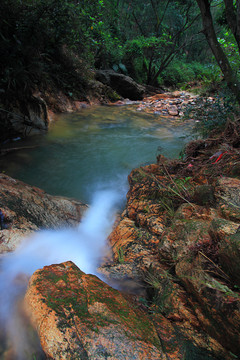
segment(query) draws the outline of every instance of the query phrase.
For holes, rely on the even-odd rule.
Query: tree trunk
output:
[[[239,13],[240,9],[240,5],[238,0],[237,2],[237,6],[235,10],[233,3],[233,0],[224,0],[225,5],[225,9],[227,22],[234,36],[238,46],[239,54],[240,52],[240,15]]]
[[[217,39],[216,33],[214,28],[213,21],[210,9],[210,5],[209,0],[197,0],[197,2],[201,12],[203,27],[203,32],[206,38],[216,60],[223,74],[228,86],[233,93],[236,97],[239,103],[240,101],[240,84],[239,84],[228,60],[222,48]]]

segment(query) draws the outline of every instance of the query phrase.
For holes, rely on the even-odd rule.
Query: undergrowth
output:
[[[193,131],[196,136],[205,138],[209,135],[212,130],[219,131],[223,130],[228,120],[233,120],[239,109],[232,95],[226,90],[215,97],[200,97],[196,98],[194,104],[189,104],[185,109],[184,114],[184,118],[187,119],[191,118],[196,121],[194,126]]]
[[[144,281],[146,282],[148,290],[149,300],[152,306],[152,310],[155,309],[155,311],[159,312],[166,315],[171,312],[173,308],[172,305],[171,299],[173,295],[174,289],[174,283],[178,279],[171,275],[170,270],[166,271],[161,269],[161,272],[157,273],[150,267],[144,274]]]

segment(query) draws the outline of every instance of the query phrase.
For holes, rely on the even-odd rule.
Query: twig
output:
[[[158,179],[152,174],[147,174],[147,173],[142,170],[142,172],[144,172],[144,174],[154,179],[154,182],[155,180],[157,184],[160,189],[162,188],[160,187],[162,187],[173,192],[176,195],[186,202],[195,209],[195,206],[183,196],[178,192],[169,186],[168,186],[161,184],[160,186],[160,183]]]
[[[201,251],[199,251],[200,256],[201,255],[210,262],[211,262],[213,266],[215,266],[218,270],[219,271],[225,276],[222,277],[226,279],[224,280],[229,280],[230,278],[224,271],[220,269],[218,265],[217,265],[208,257]]]

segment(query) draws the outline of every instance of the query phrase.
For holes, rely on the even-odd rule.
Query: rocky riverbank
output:
[[[110,102],[114,102],[123,98],[128,98],[131,100],[142,100],[145,89],[145,87],[139,85],[130,77],[110,71],[101,71],[101,74],[92,74],[92,78],[86,82],[83,90],[80,82],[79,87],[82,91],[78,91],[78,96],[70,92],[65,93],[60,89],[56,88],[52,85],[45,86],[45,89],[35,89],[26,97],[11,98],[11,100],[0,101],[0,144],[18,137],[24,138],[30,136],[38,134],[44,134],[48,129],[49,125],[54,118],[54,114],[66,112],[79,111],[83,108],[95,104],[107,104]]]
[[[238,358],[240,353],[240,339],[239,335],[240,319],[240,294],[239,263],[240,250],[239,225],[240,215],[239,144],[240,125],[239,121],[228,124],[224,133],[205,141],[201,140],[189,143],[185,150],[187,158],[183,161],[170,161],[159,155],[157,164],[150,165],[133,170],[129,176],[130,189],[127,198],[127,205],[119,222],[110,236],[115,262],[104,266],[99,270],[107,276],[117,279],[122,278],[145,282],[147,293],[145,307],[155,325],[168,358],[175,359],[183,359],[192,351],[196,359],[199,349],[206,350],[205,358],[211,356],[215,359],[231,359]],[[186,343],[191,344],[196,348],[186,350]]]
[[[95,79],[89,80],[84,93],[79,98],[63,93],[60,89],[52,88],[34,91],[27,99],[12,99],[8,104],[0,103],[0,155],[4,153],[4,149],[8,143],[12,140],[46,133],[51,123],[59,113],[81,111],[85,108],[92,105],[123,105],[129,102],[138,104],[138,111],[159,114],[163,116],[181,116],[186,105],[194,103],[195,96],[185,92],[163,93],[164,91],[160,89],[142,86],[138,84],[130,77],[108,70],[103,71],[98,71],[95,75]]]

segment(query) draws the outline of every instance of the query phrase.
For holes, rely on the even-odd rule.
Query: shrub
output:
[[[222,90],[217,97],[213,98],[200,97],[196,99],[194,105],[190,105],[185,109],[184,116],[186,118],[191,118],[197,120],[195,125],[193,131],[196,135],[204,138],[208,136],[212,130],[218,131],[223,130],[224,127],[231,114],[232,118],[237,113],[238,109],[236,102],[233,96],[228,89],[222,89]]]
[[[209,85],[216,82],[220,80],[220,72],[217,67],[211,64],[202,64],[196,61],[189,63],[185,62],[184,57],[183,59],[174,61],[169,65],[167,69],[162,72],[161,77],[167,86],[174,86],[188,88],[188,82],[191,86],[193,82],[195,83],[200,82],[205,86]]]
[[[92,63],[91,50],[90,46],[91,42],[91,25],[95,22],[91,18],[91,12],[96,10],[93,6],[97,6],[97,1],[90,5],[86,4],[85,7],[72,1],[64,0],[60,1],[54,0],[2,0],[0,4],[0,10],[4,17],[0,27],[0,55],[1,61],[0,70],[1,74],[0,87],[2,94],[5,99],[18,98],[24,98],[30,95],[35,87],[40,87],[46,82],[52,81],[58,86],[64,87],[75,82],[77,84],[76,78],[81,79],[80,74],[86,74],[86,71],[81,71]],[[80,54],[86,61],[71,62],[67,61],[66,45],[71,53]],[[69,85],[65,91],[69,92]]]

